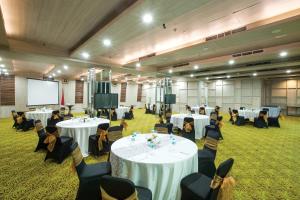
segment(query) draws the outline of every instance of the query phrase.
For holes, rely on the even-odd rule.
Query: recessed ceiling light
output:
[[[173,70],[171,69],[170,68],[168,72],[170,73],[173,73]]]
[[[206,77],[206,80],[209,80],[209,77]]]
[[[68,69],[68,65],[64,65],[63,67],[66,71]]]
[[[136,67],[141,67],[141,63],[137,62],[139,63],[136,63]]]
[[[257,76],[257,73],[253,73],[253,76]]]
[[[291,70],[287,70],[286,73],[291,73]]]
[[[136,77],[140,78],[142,76],[140,74]]]
[[[9,75],[9,73],[7,72],[3,73],[6,75]]]
[[[52,78],[51,74],[49,77],[48,75],[48,78]]]
[[[7,72],[7,69],[2,69],[3,72]]]
[[[150,24],[153,20],[153,16],[149,13],[147,13],[143,15],[142,19],[145,24]]]
[[[57,70],[57,73],[61,73],[61,70]]]
[[[103,45],[106,46],[111,46],[111,40],[109,39],[104,39],[103,41]]]
[[[0,57],[0,61],[2,61],[2,57]]]
[[[279,53],[280,57],[285,57],[289,54],[285,51],[283,51]]]
[[[231,65],[235,63],[236,62],[232,59],[227,62]]]
[[[81,81],[84,81],[84,78],[81,78]]]
[[[194,68],[195,70],[200,68],[199,67],[198,65],[194,65]]]
[[[6,66],[3,64],[1,64],[0,67],[4,68]]]
[[[88,59],[90,57],[89,53],[85,52],[82,52],[81,55],[83,58]]]
[[[225,77],[229,78],[232,76],[228,75]]]
[[[51,75],[54,77],[57,75],[54,73]]]
[[[190,74],[190,77],[194,77],[194,74]]]

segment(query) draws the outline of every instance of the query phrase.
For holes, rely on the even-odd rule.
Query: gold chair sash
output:
[[[41,122],[39,122],[35,124],[35,128],[37,132],[43,129],[44,128]]]
[[[192,131],[193,128],[192,127],[194,123],[192,122],[184,122],[184,126],[183,129],[186,130],[184,131],[188,133]]]
[[[44,141],[45,144],[49,144],[47,146],[47,149],[51,152],[53,151],[57,140],[56,134],[51,134],[47,133],[47,136],[45,140]]]
[[[210,137],[206,137],[204,145],[209,148],[213,150],[217,150],[218,142],[219,141],[215,139]]]
[[[78,145],[75,150],[71,153],[73,160],[71,167],[72,171],[75,172],[76,170],[75,168],[82,162],[83,158],[82,154]]]
[[[237,117],[238,115],[233,113],[232,116],[232,117],[234,124],[237,120]]]
[[[107,193],[100,185],[101,194],[102,198],[102,200],[118,200],[118,199],[113,197],[108,194]],[[136,192],[135,190],[135,192],[125,199],[123,200],[138,200],[137,190]]]
[[[18,124],[22,124],[23,122],[23,118],[24,117],[21,116],[17,117],[17,122]]]
[[[221,178],[220,176],[215,175],[213,180],[212,181],[210,187],[213,189],[217,189],[215,188],[220,187],[218,195],[217,200],[229,200],[233,199],[233,188],[236,182],[235,182],[234,178],[230,176],[230,177]]]
[[[97,134],[99,135],[98,142],[98,147],[100,152],[103,148],[103,143],[101,142],[106,141],[107,141],[106,136],[107,138],[107,131],[102,129],[98,129]]]
[[[122,138],[122,131],[109,131],[107,134],[108,140],[111,141],[115,141],[121,138]]]
[[[156,127],[155,129],[158,133],[167,134],[168,134],[168,128],[166,127]]]
[[[120,125],[124,125],[123,126],[126,132],[128,125],[125,121],[126,120],[122,120]]]
[[[58,114],[54,114],[53,117],[53,119],[56,119],[54,120],[59,119],[59,115]]]

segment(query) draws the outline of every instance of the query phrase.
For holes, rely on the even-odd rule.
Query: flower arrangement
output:
[[[158,139],[158,135],[154,134],[152,134],[150,138],[147,138],[147,142],[148,146],[151,146],[149,147],[153,148],[159,144],[160,142],[159,137]]]

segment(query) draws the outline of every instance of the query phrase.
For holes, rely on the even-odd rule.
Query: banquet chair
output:
[[[223,138],[220,128],[219,124],[220,122],[218,120],[217,113],[215,112],[211,112],[210,115],[210,122],[209,122],[210,124],[205,126],[205,133],[204,138],[206,137],[209,130],[214,130],[218,132],[220,137],[220,139],[224,139]]]
[[[195,110],[191,110],[191,114],[195,114]]]
[[[52,159],[56,161],[58,164],[62,163],[65,158],[69,155],[71,151],[70,148],[72,144],[73,140],[73,138],[65,136],[63,136],[59,137],[58,132],[56,127],[51,126],[47,126],[46,129],[46,138],[44,141],[45,144],[47,144],[47,152],[46,156],[44,160],[45,161],[48,159]]]
[[[123,127],[121,126],[112,126],[114,127],[110,127],[109,126],[108,131],[107,135],[108,139],[110,145],[117,140],[123,137],[122,133],[123,129]]]
[[[267,119],[267,111],[265,110],[263,110],[259,112],[259,116],[254,118],[254,126],[258,128],[268,128]]]
[[[12,127],[13,128],[17,128],[18,125],[17,120],[18,115],[16,111],[14,110],[11,111],[11,112],[14,123]]]
[[[214,175],[216,171],[216,168],[214,163],[216,155],[218,143],[220,137],[218,132],[213,130],[209,130],[205,139],[204,145],[202,150],[198,150],[198,173],[200,173],[212,178]]]
[[[279,127],[280,128],[279,118],[281,114],[281,110],[279,114],[277,117],[268,117],[267,122],[268,120],[268,126],[275,127]]]
[[[169,108],[166,112],[165,116],[167,124],[168,122],[169,124],[171,119],[172,113],[170,109]]]
[[[206,115],[205,107],[200,107],[199,110],[199,114],[202,115]]]
[[[115,108],[111,109],[111,121],[117,121],[117,114]]]
[[[41,149],[46,150],[47,150],[47,144],[44,143],[44,139],[45,140],[47,136],[44,128],[42,124],[41,120],[36,120],[35,123],[35,127],[39,140],[34,152],[36,152]]]
[[[166,123],[166,124],[168,128],[168,132],[170,135],[173,131],[173,123]]]
[[[59,111],[59,116],[64,119],[65,115],[65,107],[61,107]]]
[[[156,110],[157,110],[156,104],[153,104],[151,114],[156,114]]]
[[[191,117],[185,117],[184,119],[184,123],[183,127],[182,134],[183,137],[192,141],[195,142],[195,134],[194,123],[194,119]]]
[[[47,126],[50,126],[55,127],[58,122],[63,121],[63,118],[59,115],[59,111],[57,110],[53,111],[52,110],[52,115],[51,117],[47,119]]]
[[[79,186],[76,197],[76,200],[99,200],[100,196],[101,196],[100,187],[100,182],[101,176],[107,175],[111,174],[111,166],[109,162],[104,162],[92,164],[86,164],[84,160],[77,142],[76,142],[72,144],[71,149],[71,153],[73,160],[73,167],[75,167],[79,181]]]
[[[17,120],[16,118],[17,124],[16,129],[19,131],[23,131],[25,132],[29,130],[34,128],[34,120],[32,119],[27,120],[26,116],[25,118],[25,113],[23,112],[17,112]]]
[[[240,107],[240,110],[245,110],[247,108],[244,107]]]
[[[232,193],[231,186],[232,188],[234,184],[234,180],[232,177],[228,177],[231,169],[233,165],[234,161],[231,157],[229,159],[221,163],[218,167],[215,174],[214,178],[208,177],[200,173],[194,173],[187,176],[182,179],[180,184],[182,193],[181,200],[217,200],[220,192],[221,194],[222,189],[226,190],[228,193],[221,195],[231,195]],[[232,199],[227,196],[226,200],[227,199]]]
[[[239,126],[244,125],[245,125],[245,118],[243,116],[239,116],[238,110],[234,109],[232,111],[232,116],[233,122],[231,123]]]
[[[97,133],[89,136],[89,144],[88,149],[89,153],[95,156],[99,156],[104,154],[105,153],[110,151],[108,135],[107,137],[107,131],[109,127],[109,123],[104,123],[98,125]],[[102,137],[103,137],[101,140],[101,134],[103,134]]]
[[[155,123],[154,129],[157,133],[166,134],[170,133],[169,132],[169,130],[167,124],[163,124],[157,123],[156,125]]]
[[[101,177],[100,182],[101,199],[103,200],[108,199],[129,199],[148,200],[152,200],[152,191],[147,188],[139,186],[135,186],[135,184],[131,181],[127,179],[105,175]]]
[[[232,113],[233,115],[232,110],[229,106],[228,112],[230,117],[229,121],[232,122],[233,122],[233,120]]]

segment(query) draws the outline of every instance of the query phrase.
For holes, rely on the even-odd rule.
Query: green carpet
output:
[[[298,156],[300,155],[300,118],[292,117],[286,117],[286,120],[280,121],[282,128],[257,129],[249,125],[241,127],[234,126],[227,122],[229,116],[225,117],[225,125],[222,131],[225,140],[220,143],[216,160],[217,165],[222,161],[230,157],[234,158],[235,162],[231,173],[237,182],[234,192],[235,199],[247,200],[248,199],[277,199],[296,200],[300,199],[300,174],[300,160]],[[50,161],[44,162],[45,152],[33,152],[36,146],[38,138],[34,131],[30,131],[25,133],[17,132],[11,128],[12,124],[12,119],[0,119],[0,199],[74,199],[77,191],[78,183],[77,175],[70,171],[71,161],[71,157],[67,158],[63,163],[59,165]],[[138,109],[134,111],[135,115],[135,119],[128,122],[129,128],[123,135],[128,135],[134,131],[149,132],[158,120],[158,118],[152,115],[145,115],[143,110]],[[106,160],[106,155],[96,159],[91,156],[85,159],[87,163],[100,162]],[[203,141],[197,141],[198,146],[202,147]],[[112,125],[119,124],[119,122],[113,122]]]

